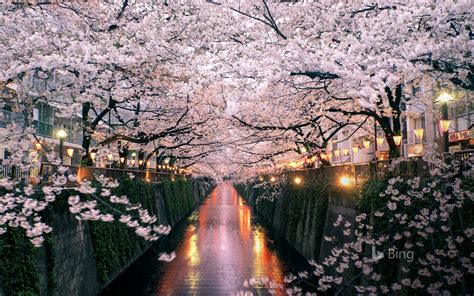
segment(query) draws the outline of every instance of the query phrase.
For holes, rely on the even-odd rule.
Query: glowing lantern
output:
[[[147,161],[146,166],[149,167],[150,167],[150,161]]]
[[[41,143],[37,142],[39,143],[35,143],[35,146],[36,150],[41,150],[42,148],[42,147]]]
[[[339,150],[335,150],[334,153],[335,158],[339,157],[340,153],[340,151]]]
[[[363,144],[366,150],[367,148],[367,151],[370,147],[370,143],[371,144],[370,140],[365,140],[364,139]]]
[[[358,151],[359,148],[357,146],[353,146],[355,147],[352,147],[353,155],[356,155]]]
[[[302,180],[300,177],[295,177],[294,179],[294,183],[298,185],[301,184]]]
[[[422,141],[423,140],[423,136],[424,130],[423,128],[419,128],[414,130],[415,135],[418,140],[418,141]]]
[[[138,162],[141,167],[143,163],[143,160],[140,159]]]
[[[113,158],[113,155],[110,153],[108,153],[107,157],[110,162]]]
[[[74,153],[74,149],[72,148],[68,148],[66,151],[67,154],[71,159]]]
[[[381,147],[384,141],[384,138],[380,137],[377,137],[377,143],[378,147]]]
[[[120,161],[122,164],[125,162],[125,158],[123,157],[122,158],[121,156]]]
[[[442,133],[445,133],[449,131],[450,121],[451,120],[439,120],[439,126]]]
[[[402,136],[400,135],[395,135],[397,136],[393,136],[393,140],[394,140],[396,146],[399,146],[401,144]]]
[[[349,150],[347,149],[343,149],[342,152],[343,156],[347,156],[349,152]]]
[[[95,160],[96,154],[95,152],[90,152],[90,156],[93,161]]]
[[[270,183],[271,181],[272,183],[276,181],[276,179],[273,175],[270,179]]]
[[[131,161],[131,165],[134,166],[135,164],[135,159],[132,159]]]

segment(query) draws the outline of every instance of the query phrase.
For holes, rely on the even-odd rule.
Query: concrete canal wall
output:
[[[322,237],[327,236],[335,237],[337,241],[342,243],[349,238],[342,233],[342,228],[335,228],[333,224],[339,215],[350,221],[354,219],[358,213],[357,206],[358,193],[360,188],[356,186],[341,186],[330,182],[313,171],[303,171],[288,174],[286,183],[282,186],[277,188],[275,192],[269,192],[269,189],[255,187],[256,184],[236,185],[237,190],[243,196],[259,215],[269,223],[297,250],[308,259],[317,259],[326,257],[329,253],[333,246],[326,242]],[[295,177],[300,177],[301,183],[296,185],[293,181]],[[273,201],[266,199],[270,196],[276,197]]]
[[[53,234],[49,236],[44,247],[37,249],[32,247],[21,232],[15,231],[2,235],[0,242],[0,295],[66,295],[70,296],[95,295],[145,252],[152,245],[136,235],[127,227],[117,222],[108,223],[79,221],[65,211],[63,205],[63,209],[55,209],[52,216]],[[165,225],[173,225],[199,206],[201,202],[210,192],[214,186],[209,180],[185,180],[167,181],[163,183],[153,184],[128,180],[119,187],[120,192],[139,201],[150,211],[157,215],[159,223]]]

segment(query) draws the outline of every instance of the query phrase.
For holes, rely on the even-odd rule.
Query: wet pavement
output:
[[[263,287],[257,289],[245,288],[244,283],[247,279],[266,277],[272,282],[284,286],[284,275],[308,268],[305,260],[272,231],[271,227],[263,225],[258,218],[253,216],[251,209],[230,184],[220,184],[202,204],[194,217],[177,225],[166,239],[153,247],[105,290],[102,295],[230,295],[240,292],[251,291],[255,294],[267,295],[269,290]],[[164,251],[176,251],[176,258],[170,262],[158,262],[159,253]],[[276,295],[284,295],[284,289],[274,289]]]

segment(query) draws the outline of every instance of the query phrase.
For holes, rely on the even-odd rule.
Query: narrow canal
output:
[[[247,288],[243,284],[248,279],[266,277],[271,281],[285,287],[284,279],[285,275],[308,269],[307,261],[253,214],[250,208],[231,185],[221,183],[198,209],[194,219],[188,219],[175,226],[170,234],[151,248],[138,260],[103,291],[101,295],[230,295],[241,292],[252,292],[256,295],[266,295],[270,292],[265,287]],[[159,253],[172,251],[176,252],[176,258],[170,262],[158,261]],[[285,289],[275,290],[277,295],[285,295]]]

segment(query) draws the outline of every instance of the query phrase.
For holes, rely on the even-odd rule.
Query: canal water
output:
[[[256,216],[235,189],[230,184],[220,184],[190,218],[177,224],[168,236],[161,239],[130,267],[104,290],[101,295],[232,295],[238,293],[251,292],[255,295],[270,295],[269,289],[278,295],[285,295],[286,286],[284,278],[288,274],[310,269],[306,260]],[[160,252],[176,252],[176,258],[170,262],[158,261]],[[250,279],[261,279],[266,277],[267,284],[256,284]],[[258,287],[247,286],[244,281],[249,281]],[[283,288],[271,289],[270,286]]]

